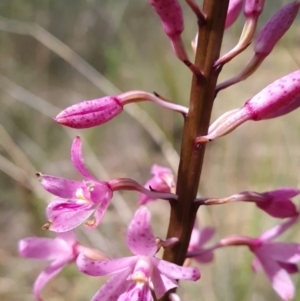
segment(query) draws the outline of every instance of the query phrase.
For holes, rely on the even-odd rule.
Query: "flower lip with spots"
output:
[[[178,266],[174,264],[155,257],[157,247],[150,223],[150,213],[146,207],[141,206],[136,212],[128,228],[127,235],[127,244],[134,256],[101,261],[95,261],[88,258],[84,252],[78,256],[77,263],[79,270],[89,275],[94,276],[113,275],[96,294],[91,301],[122,301],[129,300],[152,301],[153,299],[151,292],[152,287],[157,298],[161,298],[167,291],[178,286],[177,279],[197,281],[200,277],[198,268]]]

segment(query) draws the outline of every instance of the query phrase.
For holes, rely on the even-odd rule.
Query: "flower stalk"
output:
[[[178,201],[173,203],[171,207],[171,213],[167,238],[176,237],[180,240],[173,248],[165,250],[164,259],[174,263],[182,265],[184,262],[193,228],[198,205],[194,201],[196,197],[202,168],[205,147],[203,144],[196,148],[194,141],[197,136],[206,134],[208,129],[214,98],[214,93],[219,72],[219,70],[213,66],[219,56],[229,1],[205,0],[203,4],[203,12],[207,19],[206,24],[199,24],[198,41],[198,45],[196,53],[195,65],[203,72],[203,79],[194,75],[192,81],[189,111],[185,120],[183,132],[181,155],[178,173],[178,179],[176,193],[178,196]],[[163,300],[168,300],[166,296]]]

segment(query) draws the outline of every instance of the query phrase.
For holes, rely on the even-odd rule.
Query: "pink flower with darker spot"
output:
[[[79,269],[83,272],[89,275],[94,276],[113,275],[95,295],[91,301],[124,301],[128,300],[153,301],[152,290],[153,290],[157,298],[161,298],[167,291],[178,286],[177,279],[196,281],[201,277],[197,268],[189,267],[182,267],[155,257],[157,251],[157,247],[150,223],[150,213],[146,207],[141,206],[136,212],[135,215],[128,228],[127,235],[127,244],[134,256],[116,259],[100,261],[94,261],[87,257],[83,253],[78,256],[77,263]]]
[[[171,169],[154,164],[151,169],[151,174],[154,176],[143,186],[148,189],[152,189],[155,191],[169,193],[171,192],[174,193],[175,187],[175,183],[174,176],[171,170]],[[139,199],[139,204],[143,205],[155,199],[145,194],[140,194]]]
[[[74,233],[71,231],[60,234],[54,239],[47,238],[31,237],[25,238],[19,241],[19,254],[23,257],[44,260],[51,261],[50,265],[38,276],[34,283],[33,292],[36,300],[41,301],[40,293],[45,285],[55,276],[67,265],[75,262],[77,257],[79,253],[78,246],[79,246],[75,237]]]
[[[271,283],[273,288],[281,298],[285,301],[291,300],[294,296],[295,292],[294,284],[293,284],[289,275],[298,272],[298,268],[296,263],[300,261],[300,244],[295,243],[273,242],[272,240],[279,236],[283,232],[294,224],[299,218],[295,217],[282,224],[271,229],[265,232],[256,239],[249,247],[256,257],[251,265],[256,272],[261,267],[262,267]]]
[[[107,182],[97,180],[88,170],[85,165],[82,154],[82,145],[80,137],[76,137],[71,148],[71,158],[74,166],[84,179],[83,181],[76,181],[48,175],[38,174],[43,188],[59,198],[50,203],[47,207],[46,212],[49,222],[44,225],[44,228],[57,232],[64,232],[72,229],[84,222],[94,213],[94,217],[86,222],[86,226],[90,229],[95,228],[101,221],[113,195],[113,192],[110,186]]]

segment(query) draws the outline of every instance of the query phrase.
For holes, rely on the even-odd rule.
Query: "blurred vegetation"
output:
[[[20,238],[35,235],[52,235],[39,229],[45,220],[44,208],[50,196],[42,190],[34,176],[35,171],[71,178],[78,178],[70,162],[69,153],[72,139],[79,134],[85,139],[84,150],[87,162],[95,174],[104,180],[116,177],[130,177],[144,183],[148,177],[151,164],[156,163],[176,168],[178,158],[168,143],[179,153],[181,137],[182,118],[150,104],[142,104],[99,128],[80,131],[66,129],[54,123],[52,119],[61,109],[79,101],[135,89],[155,91],[176,102],[188,105],[191,74],[175,58],[159,21],[147,1],[127,0],[120,1],[88,0],[1,0],[0,5],[0,172],[0,227],[0,300],[33,300],[31,292],[32,282],[46,264],[17,258],[17,243]],[[208,146],[200,191],[205,196],[225,196],[243,190],[265,191],[282,186],[299,186],[299,111],[287,116],[266,122],[246,124],[227,137],[222,138]],[[251,301],[278,299],[263,273],[253,275],[250,266],[252,257],[241,248],[218,251],[214,264],[201,266],[202,278],[199,284],[184,285],[182,290],[183,300]],[[255,74],[246,81],[221,92],[215,104],[213,119],[227,110],[240,106],[250,97],[274,80],[300,67],[300,32],[298,20]],[[99,248],[115,257],[129,253],[124,248],[124,234],[136,204],[137,194],[127,193],[116,196],[98,232],[78,231],[81,241]],[[217,226],[219,237],[234,233],[256,235],[277,222],[258,211],[250,204],[233,204],[200,210],[201,224]],[[81,301],[90,299],[104,280],[81,276],[73,265],[51,282],[44,291],[45,299],[51,301],[74,300]],[[165,235],[169,207],[160,201],[152,206],[157,234]],[[253,53],[251,47],[225,67],[220,80],[234,76],[246,63]],[[223,53],[235,45],[241,32],[243,16],[225,35]],[[188,46],[196,30],[195,18],[183,3],[186,25],[184,39]],[[272,15],[285,1],[267,1],[260,25]],[[287,237],[295,242],[300,239],[296,230]],[[158,124],[157,129],[150,124],[154,121]],[[167,214],[161,216],[162,207]],[[114,242],[111,237],[120,237]],[[297,275],[294,283],[300,282]]]

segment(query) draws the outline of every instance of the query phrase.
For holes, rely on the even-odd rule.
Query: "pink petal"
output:
[[[36,299],[36,300],[41,301],[40,295],[41,291],[46,284],[55,276],[61,271],[68,262],[67,260],[59,260],[61,261],[53,262],[39,275],[35,281],[33,288],[34,295]]]
[[[91,230],[95,228],[99,225],[102,220],[105,213],[110,203],[111,197],[113,196],[109,195],[103,198],[100,204],[96,210],[94,216],[94,223],[90,224],[91,223],[87,223],[85,226],[89,229]]]
[[[151,167],[151,171],[150,171],[152,175],[160,177],[158,176],[161,176],[163,174],[171,174],[169,175],[173,176],[173,174],[171,170],[171,169],[155,164]]]
[[[298,214],[297,208],[296,206],[291,200],[287,199],[269,199],[271,200],[267,200],[264,202],[258,202],[257,201],[256,206],[275,218],[283,218],[292,217]]]
[[[275,261],[271,259],[270,260],[269,254],[262,253],[261,254],[259,250],[255,253],[258,257],[263,268],[272,284],[273,289],[277,292],[282,299],[286,301],[291,300],[294,296],[294,290],[295,292],[294,286],[287,272]]]
[[[200,278],[200,274],[198,268],[190,267],[184,267],[156,258],[151,258],[151,259],[153,263],[158,269],[160,273],[171,279],[179,279],[196,281]]]
[[[202,246],[212,238],[215,233],[215,229],[212,227],[204,227],[200,232],[199,242],[199,246]]]
[[[69,201],[56,201],[49,204],[46,210],[46,214],[48,219],[51,223],[49,230],[57,232],[65,232],[75,228],[85,221],[93,213],[95,209],[95,205],[92,203],[84,202],[81,200],[74,199]]]
[[[157,247],[154,235],[153,234],[150,222],[151,216],[150,212],[147,208],[142,206],[136,212],[131,222],[128,227],[127,234],[127,244],[132,253],[136,255],[153,256],[157,253]]]
[[[292,263],[282,262],[278,261],[278,264],[285,270],[290,274],[294,274],[299,272],[298,266],[297,265]]]
[[[109,185],[105,182],[100,181],[102,182],[91,183],[91,184],[87,182],[86,184],[90,195],[90,199],[96,204],[103,204],[103,202],[107,208],[109,202],[111,199],[113,195],[113,192]]]
[[[151,169],[151,174],[153,174],[153,177],[143,186],[149,189],[153,189],[160,192],[164,192],[169,193],[171,190],[171,186],[175,186],[173,173],[172,172],[169,168],[167,168],[157,165],[153,165]],[[143,205],[151,201],[156,200],[151,197],[141,193],[139,197],[139,205]]]
[[[208,263],[212,261],[213,261],[214,257],[214,255],[212,251],[207,251],[204,249],[203,248],[203,253],[197,256],[193,257],[195,260],[201,263]]]
[[[124,271],[128,269],[131,271],[130,273],[131,273],[137,260],[138,258],[135,256],[121,258],[109,260],[94,261],[86,257],[82,253],[78,255],[77,261],[77,265],[80,271],[86,274],[93,276],[100,276],[113,274],[118,273]]]
[[[201,234],[201,232],[199,228],[197,220],[196,221],[194,227],[192,231],[191,237],[190,239],[189,246],[188,250],[190,251],[194,250],[198,247]]]
[[[126,292],[125,292],[119,296],[118,301],[129,301],[134,300],[149,301],[153,301],[153,299],[151,291],[149,287],[148,283],[138,282],[132,282],[127,288]]]
[[[151,279],[153,283],[155,294],[157,298],[158,299],[162,298],[165,294],[168,291],[173,288],[178,287],[178,285],[176,281],[167,277],[160,273],[160,272],[154,265]]]
[[[292,263],[296,263],[300,261],[300,245],[295,243],[270,243],[261,247],[261,250],[270,256],[277,261]]]
[[[289,199],[294,197],[298,195],[299,195],[300,191],[299,189],[292,187],[284,187],[271,191],[267,191],[269,192],[262,193],[262,195],[267,196],[271,198],[282,198]]]
[[[71,149],[71,159],[73,163],[74,166],[81,175],[85,178],[89,179],[96,180],[96,179],[89,171],[86,167],[85,163],[84,162],[82,151],[82,144],[81,140],[79,136],[77,136],[74,140]]]
[[[255,257],[253,260],[251,265],[254,272],[258,272],[261,267],[260,261]]]
[[[58,196],[62,198],[70,198],[74,197],[76,190],[82,186],[82,181],[75,181],[63,178],[47,175],[39,174],[41,184],[45,190],[49,192],[54,195]]]
[[[63,255],[70,252],[71,247],[68,246],[65,242],[58,239],[43,238],[33,237],[29,237],[19,241],[19,253],[22,257],[39,259],[48,260],[54,260],[61,255]]]
[[[119,296],[125,291],[128,285],[128,281],[125,279],[129,276],[130,272],[131,271],[127,270],[112,276],[101,288],[94,296],[91,301],[114,301],[118,300]]]
[[[285,222],[270,229],[264,232],[259,236],[259,240],[263,242],[269,241],[276,238],[277,237],[289,229],[294,223],[298,221],[299,217],[300,216],[296,216],[291,218],[290,218],[286,221]]]

